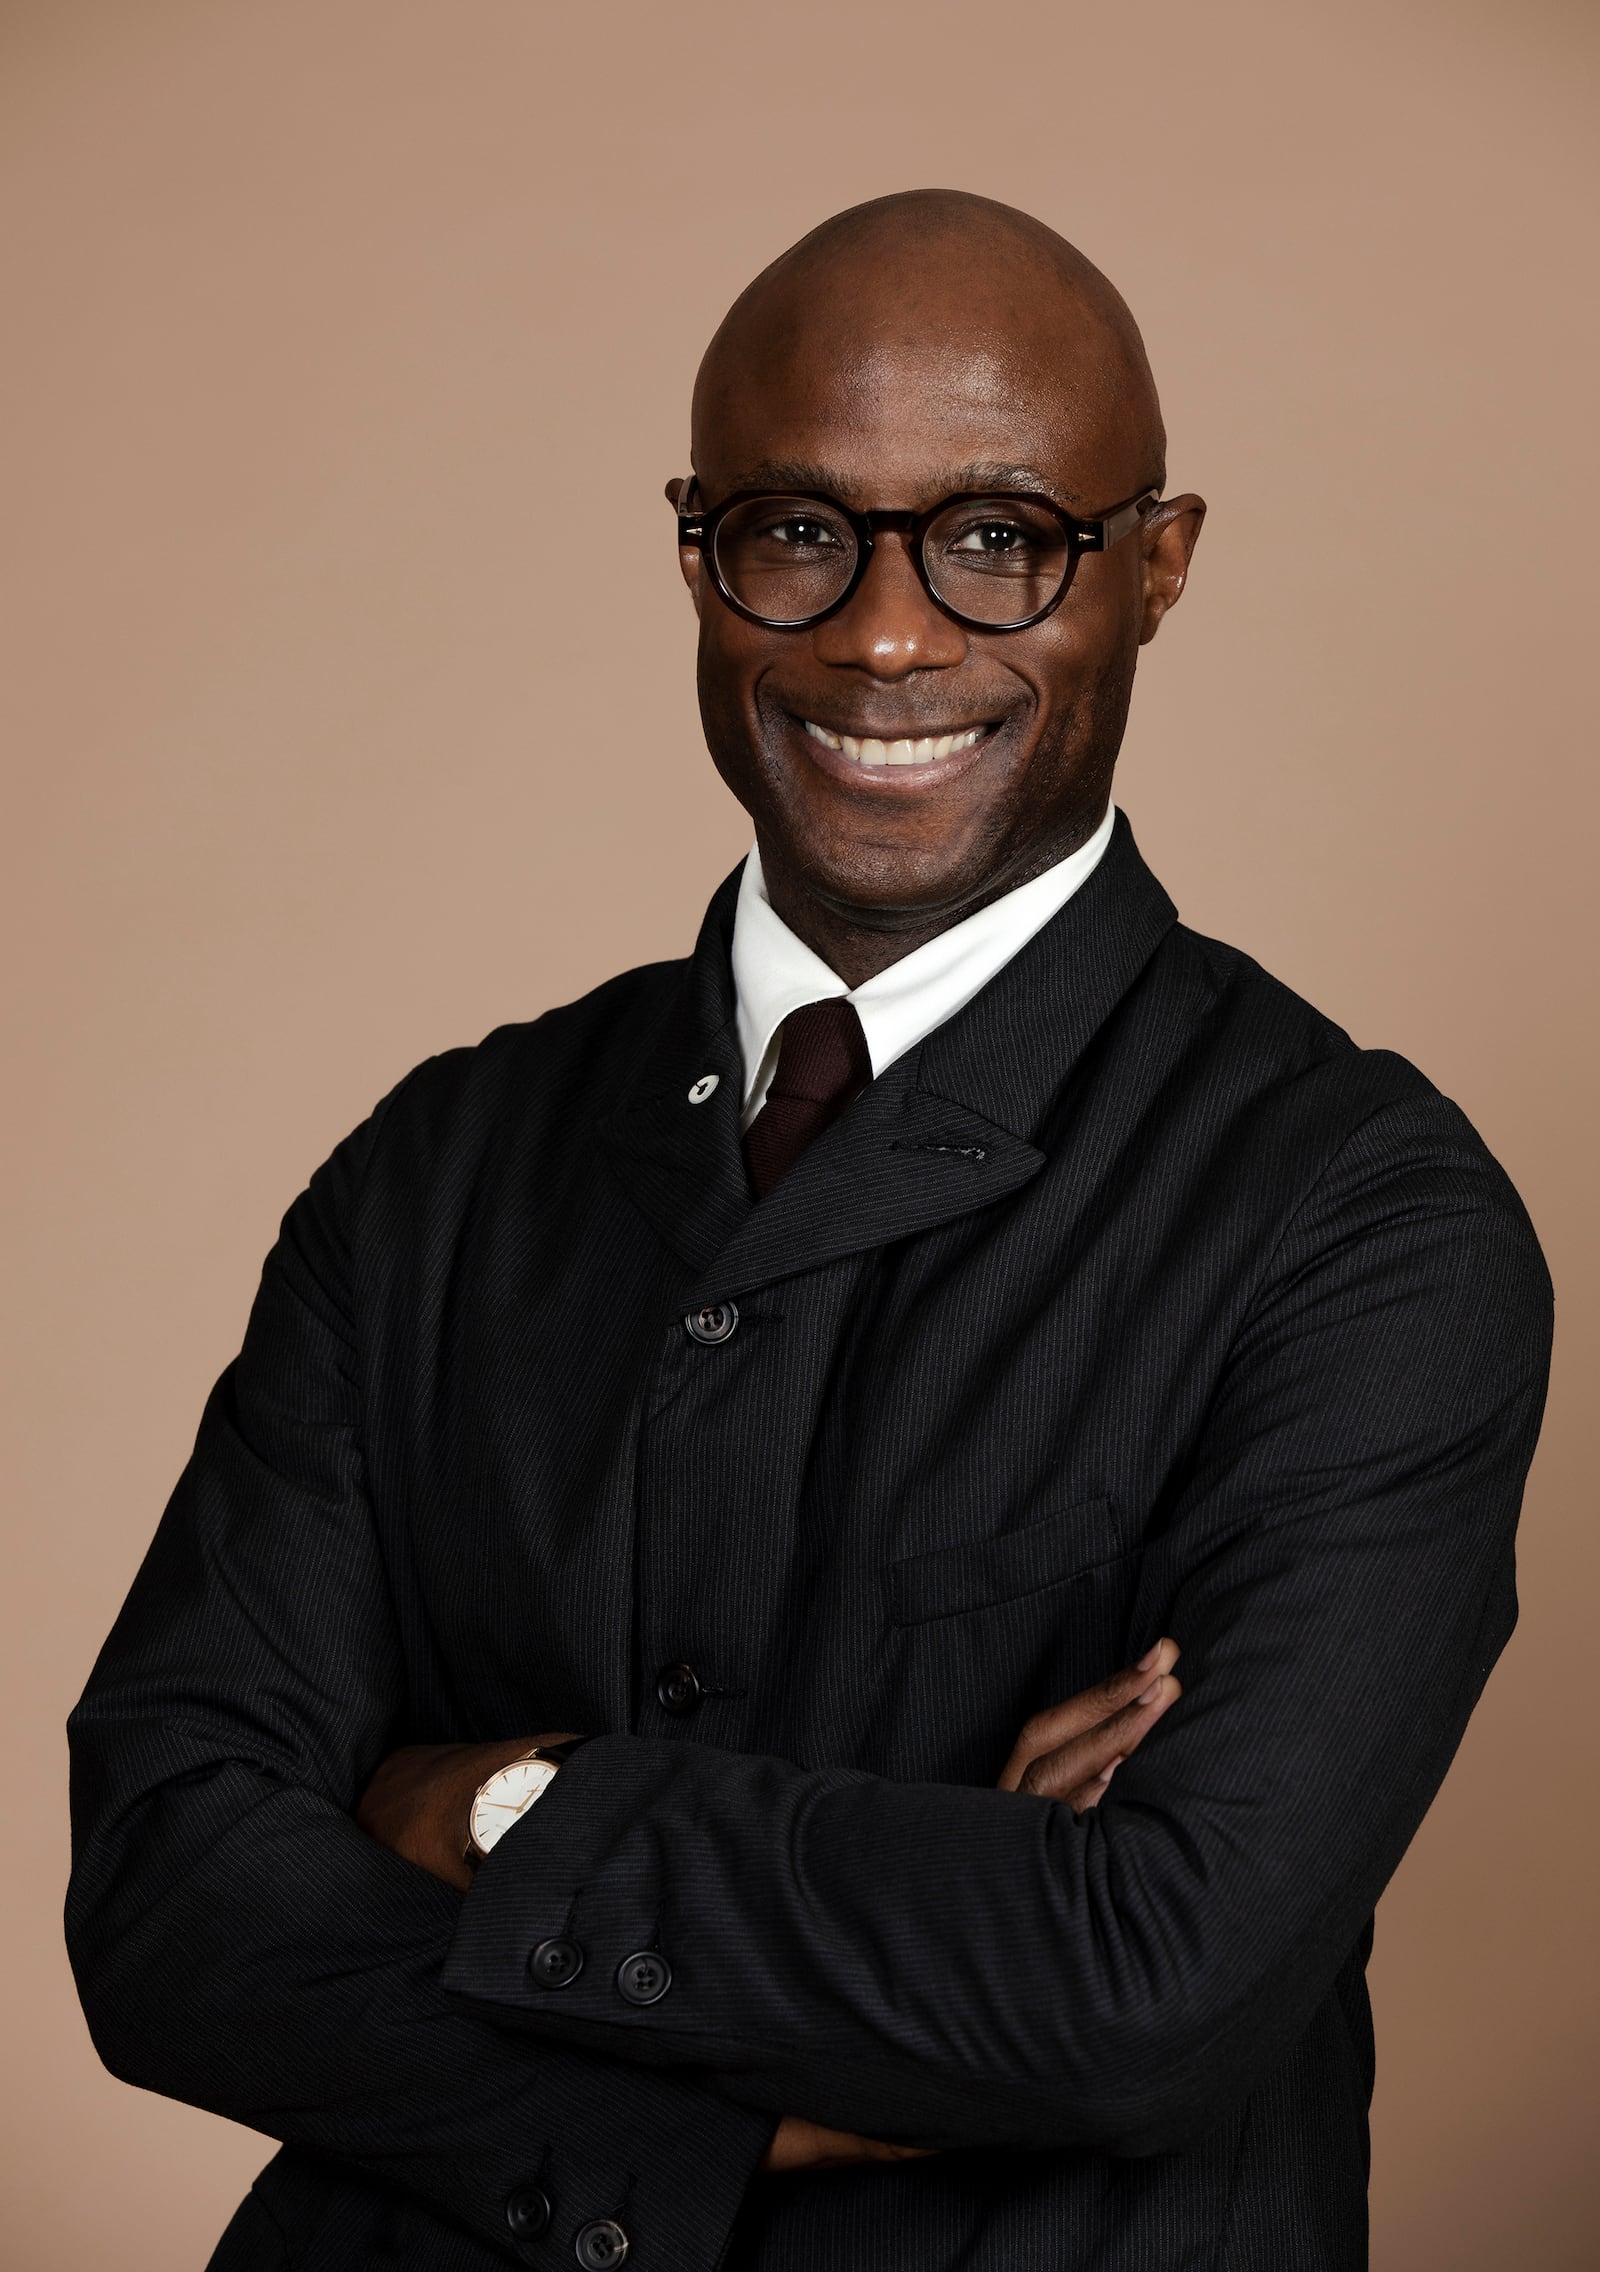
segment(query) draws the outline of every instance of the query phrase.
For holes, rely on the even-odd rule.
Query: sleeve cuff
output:
[[[543,2144],[531,2153],[527,2178],[506,2196],[508,2229],[531,2264],[585,2262],[579,2243],[592,2226],[614,2225],[627,2237],[630,2272],[710,2272],[724,2253],[735,2218],[777,2126],[776,2114],[734,2102],[695,2078],[694,2070],[651,2065],[648,2039],[618,2040],[605,2021],[644,2017],[646,2003],[671,1997],[671,1971],[660,1929],[658,1872],[637,1833],[662,1767],[646,1755],[667,1747],[599,1737],[574,1754],[536,1805],[483,1863],[462,1906],[443,1972],[443,1987],[509,2026],[533,2025],[566,2069],[557,2093],[543,2097]],[[551,2034],[600,2052],[556,2050]],[[605,1897],[599,1906],[583,1891],[604,1879]],[[591,2254],[617,2244],[604,2234],[591,2237]]]

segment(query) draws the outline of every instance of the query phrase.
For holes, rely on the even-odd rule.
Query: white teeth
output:
[[[859,738],[848,734],[836,734],[811,721],[804,720],[805,731],[822,744],[867,767],[908,766],[934,762],[974,747],[989,729],[979,726],[958,733],[915,738],[903,737],[886,742],[876,737]]]

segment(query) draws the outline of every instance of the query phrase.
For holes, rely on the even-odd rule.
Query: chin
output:
[[[892,848],[867,844],[855,847],[834,844],[825,854],[795,859],[795,868],[809,889],[820,899],[867,921],[924,920],[976,896],[984,890],[984,879],[952,848]]]

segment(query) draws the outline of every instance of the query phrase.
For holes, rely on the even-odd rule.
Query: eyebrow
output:
[[[929,501],[966,492],[993,490],[1030,492],[1047,497],[1075,515],[1085,509],[1081,500],[1030,465],[993,461],[976,461],[960,466],[948,466],[930,473],[927,484]],[[824,466],[809,461],[765,458],[730,480],[726,494],[751,489],[828,494],[847,504],[855,504],[862,493],[859,484]]]

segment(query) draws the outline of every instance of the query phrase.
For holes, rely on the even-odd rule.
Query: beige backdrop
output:
[[[1174,479],[1213,505],[1189,598],[1145,661],[1119,793],[1187,920],[1245,946],[1367,1041],[1410,1054],[1463,1105],[1518,1181],[1553,1260],[1561,1319],[1552,1410],[1527,1505],[1521,1629],[1378,1923],[1374,2220],[1378,2272],[1564,2272],[1600,2257],[1595,2121],[1597,1740],[1583,1665],[1597,1570],[1588,1425],[1596,1351],[1592,669],[1595,88],[1594,10],[1551,0],[1207,0],[1113,8],[1070,0],[685,0],[557,7],[526,0],[0,0],[0,471],[11,1234],[6,1307],[4,2070],[0,2259],[23,2272],[195,2272],[267,2146],[209,2117],[123,2089],[96,2068],[58,1943],[66,1848],[62,1724],[184,1457],[207,1385],[234,1349],[279,1212],[340,1134],[416,1059],[689,943],[704,899],[747,840],[702,751],[663,478],[685,468],[687,388],[704,336],[751,272],[829,209],[897,186],[942,181],[1010,199],[1066,230],[1128,291],[1163,383]]]

